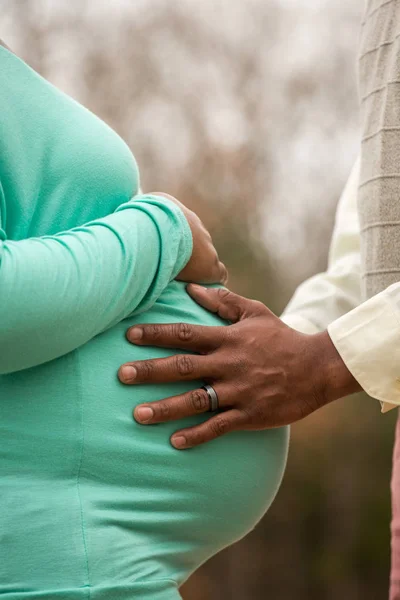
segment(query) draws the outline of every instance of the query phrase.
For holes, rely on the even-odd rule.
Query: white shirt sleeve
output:
[[[369,395],[381,401],[382,412],[386,412],[400,405],[400,283],[396,283],[335,321],[328,326],[328,332],[335,346],[351,373]]]
[[[327,270],[312,277],[300,285],[282,315],[282,320],[292,327],[304,333],[315,333],[325,330],[331,322],[348,312],[360,304],[361,300],[360,267],[360,232],[357,208],[357,193],[359,174],[359,160],[357,160],[353,168],[338,204],[333,235],[330,248]]]
[[[382,412],[386,412],[400,405],[400,283],[394,284],[384,291],[361,304],[360,233],[357,206],[357,193],[360,165],[357,159],[338,205],[335,226],[331,244],[327,271],[311,278],[299,286],[281,318],[288,325],[304,333],[312,334],[327,329],[334,344],[351,373],[369,395],[381,401]]]

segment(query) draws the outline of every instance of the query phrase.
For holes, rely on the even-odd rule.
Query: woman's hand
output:
[[[198,216],[175,198],[165,193],[152,192],[152,195],[161,196],[166,198],[178,205],[184,214],[188,222],[191,229],[193,240],[193,251],[190,260],[182,271],[178,274],[177,279],[186,282],[209,283],[220,283],[225,284],[228,278],[228,274],[225,266],[220,260],[209,233]]]

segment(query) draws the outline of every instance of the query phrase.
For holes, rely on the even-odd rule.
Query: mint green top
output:
[[[129,315],[144,311],[153,305],[167,285],[185,265],[191,255],[191,232],[182,212],[171,201],[146,195],[137,196],[139,181],[137,165],[130,150],[116,134],[96,117],[52,86],[27,67],[22,61],[1,46],[0,148],[0,345],[8,351],[0,355],[0,373],[6,373],[37,365],[72,351]]]
[[[195,304],[175,278],[191,254],[191,234],[184,216],[174,204],[162,198],[138,194],[139,173],[128,146],[98,118],[48,83],[12,53],[0,46],[0,566],[0,592],[9,600],[177,600],[179,586],[202,562],[252,529],[270,504],[280,484],[286,460],[288,429],[237,433],[191,451],[178,452],[169,445],[169,437],[177,427],[201,422],[207,415],[152,427],[139,426],[131,417],[134,406],[197,387],[201,382],[131,387],[120,384],[115,373],[125,361],[170,355],[171,351],[131,346],[124,337],[127,327],[138,322],[187,322],[210,325],[222,322]]]

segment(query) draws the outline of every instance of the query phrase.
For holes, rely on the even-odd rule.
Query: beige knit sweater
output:
[[[359,63],[359,85],[363,134],[361,148],[361,169],[358,198],[361,232],[361,247],[363,267],[363,290],[365,298],[374,295],[400,279],[400,0],[367,0],[361,31]]]

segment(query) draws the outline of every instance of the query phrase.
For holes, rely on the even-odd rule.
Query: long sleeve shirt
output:
[[[313,334],[327,329],[335,346],[350,372],[369,395],[381,401],[382,413],[400,405],[400,281],[363,303],[361,293],[361,269],[360,228],[357,207],[357,192],[359,179],[360,161],[357,159],[338,204],[333,235],[330,246],[327,270],[312,277],[300,285],[282,315],[282,320],[290,326],[304,333]]]
[[[190,259],[192,248],[190,227],[178,206],[163,197],[139,194],[139,172],[132,153],[120,137],[98,118],[47,82],[19,58],[0,45],[1,82],[0,112],[0,375],[8,374],[44,363],[69,353],[129,316],[149,309]]]

